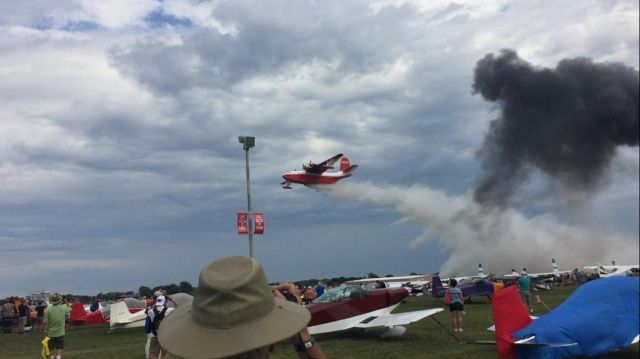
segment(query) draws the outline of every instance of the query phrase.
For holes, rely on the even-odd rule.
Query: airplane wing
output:
[[[353,280],[345,282],[347,284],[354,284],[359,285],[378,282],[378,281],[387,282],[399,282],[404,283],[414,281],[430,281],[434,274],[426,274],[424,275],[417,275],[397,276],[389,277],[369,278]]]
[[[327,169],[332,169],[337,160],[341,158],[344,155],[340,153],[318,164],[311,163],[303,165],[304,170],[309,173],[320,174],[324,173]]]
[[[393,314],[388,314],[375,317],[370,317],[354,325],[353,327],[366,328],[381,326],[391,327],[399,325],[405,325],[417,321],[435,314],[444,310],[443,308],[435,308],[431,309]]]

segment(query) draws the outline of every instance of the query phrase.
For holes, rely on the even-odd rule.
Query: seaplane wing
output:
[[[317,174],[323,174],[326,170],[335,168],[333,166],[339,158],[340,159],[344,154],[338,154],[318,164],[312,163],[307,164],[303,165],[304,170],[308,173]]]
[[[420,320],[440,312],[443,311],[443,308],[435,308],[431,309],[416,311],[402,313],[381,315],[376,317],[370,317],[353,326],[355,327],[362,328],[367,328],[379,326],[394,327],[392,326],[405,325]]]

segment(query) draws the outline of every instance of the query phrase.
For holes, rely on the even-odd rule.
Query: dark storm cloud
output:
[[[602,183],[618,146],[637,146],[639,139],[639,78],[637,70],[619,63],[597,63],[588,58],[565,59],[559,62],[555,69],[537,68],[520,58],[513,50],[502,50],[499,55],[488,54],[476,64],[473,90],[488,101],[497,103],[501,111],[500,116],[492,121],[479,155],[482,160],[485,173],[475,191],[475,198],[479,203],[489,205],[506,205],[512,193],[521,182],[528,177],[532,169],[539,169],[569,189],[585,192],[592,192]]]

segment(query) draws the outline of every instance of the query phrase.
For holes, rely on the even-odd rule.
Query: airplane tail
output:
[[[342,170],[343,174],[348,175],[350,176],[352,172],[353,172],[360,166],[356,165],[351,165],[350,167],[343,171]]]
[[[86,312],[82,303],[78,301],[78,302],[73,303],[71,306],[70,318],[70,322],[73,324],[79,324],[83,322],[84,322],[84,318],[86,317]]]
[[[444,286],[443,286],[440,278],[438,274],[432,278],[432,296],[435,297],[442,297],[444,294]]]
[[[478,266],[478,274],[481,278],[482,277],[484,276],[484,272],[483,268],[482,263],[479,263]]]
[[[124,300],[119,302],[113,303],[110,306],[110,326],[114,327],[112,326],[119,324],[129,323],[131,320],[131,314]]]
[[[495,332],[499,358],[515,358],[514,342],[511,334],[529,325],[532,321],[515,285],[503,289],[493,295],[491,302],[492,302],[493,311],[495,326]]]
[[[559,271],[555,256],[554,258],[553,256],[552,259],[552,265],[553,273],[557,276],[559,275]]]
[[[350,164],[349,159],[345,156],[343,156],[340,163],[340,171],[346,172],[345,171],[350,168]]]

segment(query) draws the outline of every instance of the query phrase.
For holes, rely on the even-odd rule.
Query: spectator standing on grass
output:
[[[449,287],[447,290],[450,294],[451,299],[451,303],[449,304],[449,308],[452,315],[453,322],[454,332],[463,332],[463,321],[462,317],[464,310],[464,297],[461,289],[457,288],[457,280],[452,278],[449,282]]]
[[[65,333],[65,321],[71,310],[67,304],[62,302],[62,297],[56,293],[50,299],[51,304],[45,312],[44,321],[44,334],[50,338],[48,344],[51,356],[50,359],[60,359],[62,358],[65,345],[64,339]]]
[[[523,271],[520,277],[517,279],[516,284],[520,294],[521,298],[526,305],[530,312],[533,313],[533,308],[531,304],[530,296],[531,296],[530,292],[531,284],[530,278],[528,277],[527,272]]]
[[[174,356],[185,359],[197,358],[202,359],[224,358],[243,359],[268,359],[273,351],[276,343],[288,338],[300,358],[327,359],[306,329],[311,316],[308,310],[300,305],[298,289],[292,284],[283,284],[272,290],[260,263],[253,258],[236,256],[223,258],[206,266],[200,274],[199,283],[192,302],[181,306],[162,322],[158,338],[162,346]],[[297,302],[287,301],[281,291],[287,291]]]
[[[18,311],[19,320],[18,325],[18,334],[24,334],[25,332],[25,328],[27,321],[27,317],[28,317],[30,313],[30,309],[28,305],[27,304],[26,300],[22,299],[17,309]]]
[[[154,306],[147,311],[147,321],[148,325],[145,325],[145,330],[149,338],[149,359],[156,359],[161,358],[165,359],[170,358],[170,355],[163,350],[157,339],[159,327],[164,318],[171,313],[174,309],[167,306],[166,303],[166,297],[163,295],[159,295],[156,299]]]
[[[38,332],[43,333],[44,331],[44,315],[46,307],[45,303],[44,302],[40,302],[35,308],[36,314],[37,312],[36,327],[38,331]]]

